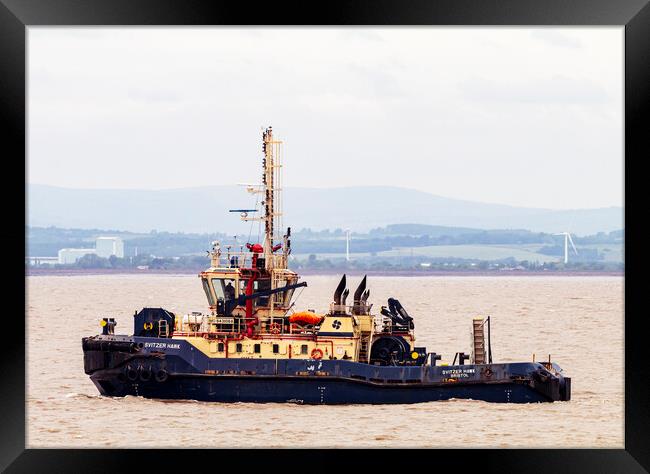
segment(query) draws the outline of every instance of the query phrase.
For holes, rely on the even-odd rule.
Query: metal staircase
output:
[[[370,342],[372,337],[372,333],[371,332],[367,333],[364,333],[360,336],[358,362],[364,362],[369,363],[370,347]]]
[[[484,332],[485,322],[483,318],[473,318],[472,337],[472,359],[474,364],[485,364],[486,362],[485,331]]]

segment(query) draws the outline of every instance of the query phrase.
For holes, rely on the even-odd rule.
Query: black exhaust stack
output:
[[[341,279],[341,280],[334,293],[334,304],[336,305],[340,305],[341,303],[341,297],[342,293],[346,286],[346,276],[344,273]]]
[[[341,305],[345,306],[347,297],[348,297],[349,293],[349,289],[345,289],[342,296]]]
[[[361,302],[365,305],[368,299],[370,292],[370,291],[368,288],[363,294],[361,298]]]
[[[366,288],[366,283],[367,275],[364,275],[364,276],[354,294],[354,305],[358,307],[361,303],[363,294]]]

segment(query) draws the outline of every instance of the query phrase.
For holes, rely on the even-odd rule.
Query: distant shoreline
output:
[[[442,270],[423,271],[405,270],[375,270],[317,269],[307,270],[303,269],[297,272],[301,275],[310,276],[324,275],[323,276],[347,274],[353,276],[404,276],[409,277],[434,276],[457,277],[476,276],[494,277],[511,276],[562,276],[573,277],[596,276],[624,276],[624,271],[531,271],[521,270],[499,271],[461,270],[446,271]],[[190,269],[151,269],[143,270],[126,268],[122,269],[60,269],[26,268],[26,276],[80,276],[103,275],[197,275],[202,270]]]

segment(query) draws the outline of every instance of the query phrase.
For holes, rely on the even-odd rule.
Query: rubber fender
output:
[[[168,378],[168,374],[166,370],[162,369],[161,369],[157,371],[155,375],[155,380],[158,382],[165,382]]]
[[[139,371],[139,377],[141,381],[145,382],[150,380],[152,375],[150,370],[151,369],[140,366]]]
[[[127,378],[131,381],[133,381],[137,380],[138,376],[138,374],[137,370],[132,367],[128,366],[126,370],[126,374]]]

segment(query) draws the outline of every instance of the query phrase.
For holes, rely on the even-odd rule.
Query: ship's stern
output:
[[[124,369],[130,361],[138,357],[139,349],[138,344],[129,336],[101,336],[82,337],[82,347],[84,355],[84,372],[89,375],[91,380],[97,388],[101,395],[110,396],[124,396],[130,393],[130,385],[128,381],[128,372]]]

